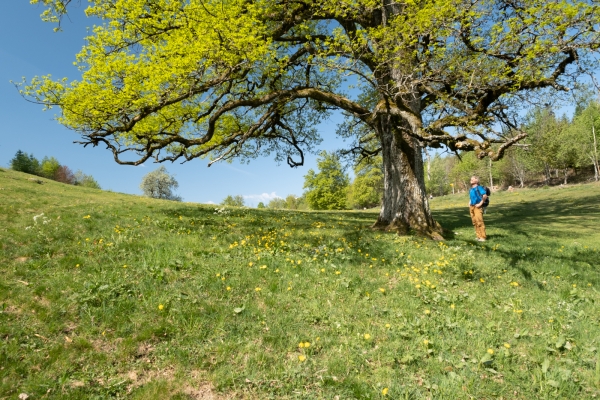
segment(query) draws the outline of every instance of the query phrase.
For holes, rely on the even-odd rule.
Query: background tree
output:
[[[600,181],[600,165],[599,161],[600,147],[600,103],[596,101],[591,101],[578,115],[577,112],[572,125],[570,128],[575,139],[574,142],[578,144],[579,152],[579,160],[578,165],[582,165],[591,164],[594,172],[594,180]]]
[[[451,183],[447,171],[446,165],[451,158],[443,158],[437,153],[433,158],[426,162],[426,167],[428,171],[428,175],[425,181],[426,189],[427,193],[437,196],[441,196],[449,193],[452,189]]]
[[[229,195],[220,203],[223,206],[242,207],[246,204],[245,203],[243,196],[239,195],[231,196],[233,195]]]
[[[263,202],[259,202],[257,206],[258,209],[262,209],[266,208],[265,204]]]
[[[81,170],[78,170],[75,174],[75,183],[76,185],[95,189],[101,189],[100,185],[99,184],[93,177],[94,176],[84,174]]]
[[[57,173],[61,165],[58,160],[54,157],[44,157],[41,162],[40,171],[41,175],[49,179],[56,179]]]
[[[214,162],[235,157],[249,158],[273,152],[291,166],[302,165],[305,151],[312,151],[319,141],[316,125],[333,109],[342,110],[355,125],[364,125],[362,132],[376,141],[383,160],[384,192],[381,210],[375,227],[406,232],[409,228],[438,239],[441,229],[432,218],[425,193],[421,147],[445,147],[452,151],[473,151],[478,158],[500,159],[507,148],[526,137],[516,121],[517,111],[546,91],[566,91],[578,75],[596,67],[594,56],[600,45],[600,15],[595,1],[534,0],[523,2],[504,0],[450,2],[443,0],[392,2],[315,0],[310,2],[229,0],[225,3],[196,0],[130,0],[116,3],[112,0],[92,0],[85,14],[104,21],[96,26],[77,60],[83,76],[78,82],[54,81],[47,77],[33,79],[22,94],[48,106],[60,106],[60,123],[82,134],[81,144],[106,145],[119,163],[139,165],[153,156],[157,161],[211,157]],[[56,21],[71,0],[33,0],[50,6],[43,18]],[[349,75],[366,96],[349,96],[343,80]],[[360,153],[365,139],[359,136],[353,149]]]
[[[285,209],[286,207],[286,201],[283,199],[278,197],[274,197],[276,198],[271,199],[268,204],[267,207],[271,209]]]
[[[354,169],[355,178],[348,188],[348,203],[350,207],[359,209],[376,207],[381,204],[383,193],[383,181],[382,160],[380,156],[377,157],[366,158],[357,164]]]
[[[28,154],[18,150],[15,155],[13,159],[10,160],[11,169],[29,174],[40,175],[40,162],[32,154]]]
[[[69,167],[64,165],[61,165],[56,171],[54,179],[55,180],[62,183],[74,185],[76,183],[76,179],[75,175]]]
[[[349,179],[346,173],[344,172],[338,156],[334,154],[323,151],[319,155],[317,160],[318,172],[310,169],[305,177],[304,188],[307,189],[304,195],[307,203],[311,209],[320,210],[339,210],[346,209],[347,192],[349,184]]]
[[[529,115],[524,129],[528,132],[529,136],[528,142],[531,148],[531,160],[534,164],[534,168],[543,173],[545,178],[545,184],[549,186],[553,173],[558,167],[557,159],[558,161],[561,144],[560,139],[562,129],[562,125],[551,108],[547,106],[543,107],[535,108]]]
[[[529,167],[532,165],[531,156],[526,148],[512,147],[507,153],[506,162],[503,170],[503,174],[507,179],[511,181],[513,185],[523,188],[526,180],[531,175],[532,169]]]
[[[181,201],[181,197],[174,194],[173,190],[178,188],[179,185],[174,176],[170,175],[164,166],[160,166],[159,168],[146,174],[142,179],[140,187],[145,196],[158,199]]]

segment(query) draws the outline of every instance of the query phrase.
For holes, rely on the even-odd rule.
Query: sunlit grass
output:
[[[137,398],[198,398],[203,390],[235,398],[451,398],[589,398],[600,395],[599,324],[598,316],[600,192],[599,185],[493,194],[486,218],[489,242],[477,243],[469,220],[466,194],[433,199],[431,208],[448,233],[448,241],[437,242],[368,230],[377,215],[371,212],[301,212],[237,209],[216,210],[214,206],[158,201],[47,182],[43,186],[26,180],[28,175],[0,170],[0,236],[1,240],[0,323],[0,395],[13,398],[24,392],[35,398],[103,398],[113,396]]]

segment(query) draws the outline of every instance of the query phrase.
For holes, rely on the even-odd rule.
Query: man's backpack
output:
[[[483,203],[482,207],[484,208],[488,206],[489,204],[489,198],[491,194],[489,187],[485,186],[482,187],[485,189],[485,193],[487,196],[484,202]]]

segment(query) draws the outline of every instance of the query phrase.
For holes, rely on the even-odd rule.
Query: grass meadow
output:
[[[489,241],[477,243],[468,213],[466,193],[431,200],[435,218],[448,230],[447,241],[439,242],[369,230],[377,215],[373,212],[302,212],[232,208],[162,201],[65,185],[45,179],[42,185],[28,180],[31,176],[8,170],[0,172],[0,399],[93,399],[117,398],[140,399],[583,399],[600,397],[600,184],[494,193],[486,217]]]

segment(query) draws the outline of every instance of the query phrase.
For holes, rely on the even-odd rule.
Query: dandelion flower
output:
[[[228,286],[226,289],[228,291],[232,290],[230,289],[232,288]]]
[[[391,326],[388,322],[387,324],[386,322],[385,327],[389,329]]]
[[[340,271],[336,271],[335,273],[336,275],[340,275],[342,273]]]
[[[163,304],[159,304],[158,307],[159,310],[163,310],[164,309],[164,305]]]
[[[422,285],[419,284],[415,285],[416,290],[417,289],[420,289],[422,287],[420,286]]]
[[[455,304],[451,304],[450,307],[453,311],[455,308]]]
[[[322,267],[321,272],[325,272],[325,268],[323,268]]]
[[[302,355],[300,355],[299,354],[298,359],[300,362],[304,362],[306,360],[306,356]]]
[[[310,342],[304,342],[304,348],[306,348],[310,347],[311,343],[310,345]]]
[[[76,264],[75,268],[76,267],[77,269],[80,265],[81,264]]]
[[[385,291],[385,289],[383,288],[379,288],[379,291],[382,293],[386,292]]]
[[[491,355],[494,354],[494,350],[489,348],[487,349],[487,353]]]
[[[480,282],[483,283],[486,281],[482,278],[480,278]]]
[[[256,287],[255,290],[256,292],[260,292],[262,289],[260,287]]]
[[[427,309],[423,312],[428,315],[432,312],[428,309]]]
[[[386,387],[384,388],[383,388],[381,392],[383,396],[386,396],[388,394],[388,390],[390,390]]]
[[[508,349],[512,346],[508,343],[504,343],[503,347],[504,346],[507,350]]]
[[[248,264],[250,267],[253,266],[253,262],[249,262],[249,264]]]
[[[369,340],[371,337],[371,335],[367,333],[365,335],[364,333],[364,338],[365,340]]]
[[[304,348],[304,343],[302,342],[300,342],[298,346],[298,347],[303,348]]]

